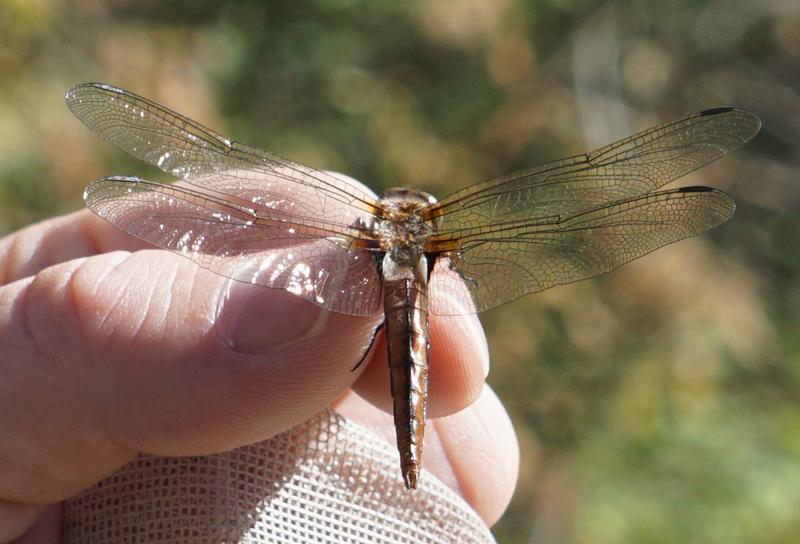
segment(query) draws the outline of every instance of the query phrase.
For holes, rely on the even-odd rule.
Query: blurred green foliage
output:
[[[736,218],[703,238],[676,244],[599,279],[557,288],[492,311],[485,317],[493,363],[490,381],[510,410],[521,442],[523,464],[518,494],[494,532],[501,542],[570,543],[791,543],[800,539],[800,281],[800,192],[796,178],[800,132],[800,5],[782,0],[671,0],[660,2],[565,0],[447,0],[403,2],[344,0],[291,1],[5,0],[0,6],[0,233],[81,206],[82,187],[91,179],[107,173],[153,173],[102,143],[70,116],[63,104],[63,91],[78,82],[98,80],[128,88],[170,106],[233,137],[313,165],[350,174],[377,189],[407,183],[441,196],[466,184],[581,151],[690,112],[718,105],[736,105],[757,112],[765,122],[762,134],[742,151],[684,179],[681,184],[710,184],[732,193],[739,203]]]

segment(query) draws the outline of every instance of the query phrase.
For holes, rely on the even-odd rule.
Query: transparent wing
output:
[[[680,120],[647,130],[589,153],[575,156],[530,170],[483,182],[453,193],[428,209],[425,217],[434,222],[442,237],[455,239],[472,228],[493,223],[552,217],[569,217],[580,212],[595,209],[620,200],[646,194],[736,149],[755,135],[760,127],[760,120],[752,113],[731,108],[719,108],[698,113]]]
[[[578,281],[613,269],[670,243],[699,234],[725,221],[732,216],[735,207],[732,199],[723,192],[703,187],[686,187],[623,200],[601,207],[562,218],[546,218],[535,221],[520,221],[476,227],[462,234],[458,241],[460,248],[442,253],[436,263],[430,279],[429,300],[433,314],[456,315],[486,310],[526,294],[543,290],[556,285]],[[464,307],[467,300],[472,305]]]
[[[381,307],[381,282],[375,262],[368,251],[353,249],[351,245],[357,232],[350,232],[323,220],[278,218],[219,195],[212,190],[203,190],[181,182],[165,185],[131,177],[108,177],[95,181],[87,187],[83,198],[88,208],[120,229],[155,245],[187,257],[203,267],[235,280],[285,290],[328,310],[354,315],[374,315]]]
[[[374,212],[376,204],[373,196],[332,175],[228,139],[189,119],[154,102],[122,89],[99,83],[87,83],[75,87],[66,93],[66,104],[79,119],[102,138],[126,152],[151,164],[189,183],[229,197],[250,201],[249,205],[273,216],[304,214],[315,217],[325,217],[328,221],[347,226],[363,215]]]

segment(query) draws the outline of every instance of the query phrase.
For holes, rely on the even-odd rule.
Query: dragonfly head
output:
[[[381,196],[381,201],[387,203],[401,203],[413,204],[419,207],[425,207],[436,203],[437,199],[431,194],[415,189],[404,187],[393,187],[384,191]]]

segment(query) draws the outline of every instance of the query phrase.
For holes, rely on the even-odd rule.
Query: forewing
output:
[[[460,238],[460,248],[440,254],[431,276],[429,297],[432,313],[444,315],[462,314],[486,310],[526,294],[543,290],[553,286],[578,281],[613,269],[670,243],[699,234],[727,220],[734,212],[734,202],[727,194],[704,187],[687,187],[623,200],[600,208],[563,218],[529,222],[521,221],[492,226],[475,227]],[[472,301],[464,299],[467,292]]]
[[[214,191],[204,191],[181,182],[165,185],[131,177],[109,177],[95,181],[86,188],[84,199],[88,208],[120,229],[157,246],[185,256],[207,269],[235,280],[285,290],[328,310],[354,315],[373,315],[381,308],[381,283],[374,260],[367,251],[352,249],[351,243],[357,232],[348,233],[339,227],[332,228],[325,222],[302,218],[290,219],[263,215],[253,208],[222,198]]]
[[[491,180],[463,189],[443,199],[426,212],[427,218],[435,224],[442,237],[457,238],[461,230],[494,223],[552,217],[567,217],[624,199],[644,195],[736,149],[755,135],[760,127],[760,120],[750,112],[729,108],[719,108],[692,115],[681,120],[647,130],[589,153],[575,156],[530,170]]]
[[[67,106],[80,120],[104,139],[121,149],[191,184],[217,192],[221,195],[249,201],[251,207],[262,208],[273,216],[294,215],[300,212],[344,225],[350,225],[359,218],[374,211],[376,205],[373,196],[335,176],[228,139],[193,121],[157,103],[113,86],[97,83],[87,83],[75,87],[66,93]]]

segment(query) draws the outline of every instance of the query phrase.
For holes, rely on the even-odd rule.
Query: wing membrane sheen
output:
[[[323,308],[352,315],[374,315],[381,307],[381,282],[375,262],[369,252],[351,248],[351,240],[338,231],[326,231],[323,224],[315,225],[308,220],[297,222],[260,218],[249,210],[215,198],[181,183],[165,185],[133,177],[118,176],[99,179],[88,186],[83,197],[87,207],[120,229],[157,246],[185,256],[201,266],[231,279],[267,287],[284,289]]]

